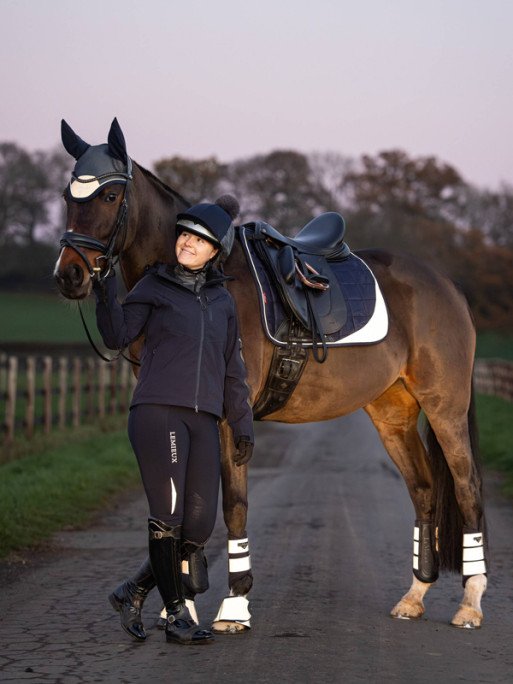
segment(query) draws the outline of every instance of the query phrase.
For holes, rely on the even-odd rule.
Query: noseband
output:
[[[127,173],[105,174],[96,178],[103,179],[112,176],[123,176],[126,180],[124,196],[118,212],[116,223],[108,242],[104,242],[85,234],[70,231],[63,234],[60,240],[60,248],[70,247],[82,258],[92,279],[99,276],[106,277],[115,263],[113,259],[115,246],[119,233],[123,230],[120,248],[118,252],[118,259],[126,239],[128,220],[128,197],[133,177],[131,160],[128,156]],[[89,249],[102,253],[95,259],[96,265],[92,266],[82,249]],[[80,178],[73,177],[75,181],[84,182]],[[99,266],[101,259],[105,262],[103,266]]]

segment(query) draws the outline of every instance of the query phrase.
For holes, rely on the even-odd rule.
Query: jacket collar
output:
[[[222,273],[216,268],[211,266],[198,274],[197,280],[193,278],[190,279],[178,270],[181,267],[163,263],[156,263],[152,269],[156,276],[164,280],[181,286],[192,291],[199,291],[205,287],[217,285],[235,279],[231,276],[228,276]],[[196,281],[200,286],[195,288]],[[193,286],[191,287],[187,284],[189,283]]]

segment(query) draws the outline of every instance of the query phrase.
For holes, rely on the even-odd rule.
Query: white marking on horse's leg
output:
[[[464,597],[460,606],[451,623],[453,626],[468,629],[475,629],[481,626],[483,618],[483,614],[481,608],[481,599],[486,589],[487,583],[486,575],[478,574],[468,578],[465,585]]]
[[[429,588],[435,584],[435,582],[431,583],[422,582],[413,575],[413,581],[409,590],[396,605],[390,613],[392,617],[399,619],[413,619],[420,618],[424,612],[424,608],[423,599]]]

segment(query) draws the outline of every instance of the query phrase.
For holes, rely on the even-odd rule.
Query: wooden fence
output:
[[[15,356],[0,353],[0,409],[4,409],[4,420],[1,424],[4,444],[12,444],[16,435],[23,434],[30,440],[39,427],[46,435],[55,427],[77,426],[111,414],[127,411],[136,380],[130,364],[123,359],[107,364],[100,359],[89,357]]]
[[[477,359],[475,363],[474,372],[474,381],[476,391],[483,394],[495,395],[508,401],[513,402],[513,362],[496,359]]]
[[[43,433],[48,433],[55,427],[77,426],[105,416],[127,411],[136,380],[130,364],[123,359],[107,364],[100,359],[89,357],[16,356],[0,353],[0,409],[5,417],[0,425],[4,444],[11,444],[17,435],[23,434],[30,440],[38,429],[42,429]],[[495,395],[513,402],[513,361],[477,359],[475,365],[474,376],[476,392]]]

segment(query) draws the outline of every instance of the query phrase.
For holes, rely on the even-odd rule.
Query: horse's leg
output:
[[[401,380],[398,381],[376,400],[365,408],[377,430],[387,451],[404,478],[415,512],[413,570],[413,581],[409,590],[391,611],[393,617],[403,619],[419,618],[424,612],[423,598],[438,577],[438,566],[435,545],[433,519],[433,480],[426,450],[420,438],[417,425],[420,409],[418,402],[408,391]]]
[[[235,451],[232,433],[225,420],[220,425],[222,464],[221,478],[222,484],[224,518],[228,531],[229,586],[231,595],[224,599],[212,626],[212,630],[217,633],[235,633],[250,629],[249,603],[246,597],[252,586],[253,580],[249,550],[249,542],[246,530],[248,499],[247,498],[247,466],[235,466],[232,457]]]
[[[464,392],[464,386],[460,379],[460,384],[449,385],[460,389],[449,397],[440,393],[435,397],[427,396],[419,399],[429,421],[428,439],[433,443],[432,452],[437,448],[442,452],[453,481],[454,498],[457,503],[458,524],[452,523],[452,532],[457,529],[458,539],[450,540],[451,528],[444,533],[449,537],[448,545],[453,545],[451,552],[444,561],[445,552],[442,548],[445,543],[442,531],[443,518],[448,518],[442,506],[436,517],[440,532],[441,561],[449,570],[463,571],[464,594],[463,600],[451,622],[454,626],[470,629],[481,627],[482,619],[481,599],[487,584],[486,571],[486,545],[484,512],[482,502],[482,482],[478,464],[474,456],[477,429],[470,383],[468,392]]]

